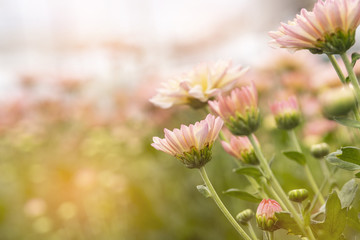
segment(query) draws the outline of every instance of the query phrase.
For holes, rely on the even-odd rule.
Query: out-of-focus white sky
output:
[[[19,74],[30,72],[45,75],[67,75],[81,76],[113,84],[117,83],[126,86],[131,85],[153,75],[164,77],[179,70],[186,69],[199,62],[214,61],[218,59],[233,59],[236,63],[251,64],[269,50],[267,32],[276,29],[280,21],[285,21],[293,18],[302,6],[312,6],[314,1],[282,0],[228,0],[222,1],[200,0],[63,0],[0,0],[0,88],[5,89],[13,88]]]

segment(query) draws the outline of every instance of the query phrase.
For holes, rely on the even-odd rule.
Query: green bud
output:
[[[308,198],[309,192],[308,194],[308,190],[304,189],[294,189],[296,190],[291,190],[288,194],[289,199],[292,201],[301,203],[301,202],[307,198]]]
[[[310,150],[313,157],[317,158],[319,159],[324,157],[329,154],[330,151],[329,146],[327,143],[322,143],[318,144],[312,145]]]
[[[239,215],[236,216],[236,220],[240,223],[244,225],[248,223],[254,216],[255,215],[254,213],[251,209],[247,209],[243,211],[237,214]]]

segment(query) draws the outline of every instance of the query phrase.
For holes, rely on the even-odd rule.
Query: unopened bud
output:
[[[322,143],[318,144],[312,145],[310,150],[313,157],[314,156],[316,158],[322,158],[329,154],[330,151],[329,146],[327,143]]]
[[[275,103],[270,106],[273,114],[275,118],[276,124],[279,129],[290,130],[294,128],[299,125],[300,121],[300,113],[297,101],[295,96],[292,96],[287,99],[289,100],[275,102]]]
[[[343,88],[338,88],[332,89],[324,93],[320,96],[320,101],[322,106],[322,110],[325,116],[329,118],[347,115],[354,107],[356,103],[356,100],[352,91],[349,87],[341,87]]]
[[[237,221],[240,223],[245,225],[246,224],[253,218],[254,214],[254,213],[251,209],[247,209],[239,213],[236,217]]]
[[[309,194],[307,189],[294,189],[296,190],[291,190],[288,194],[289,199],[292,201],[301,203],[301,202],[307,198]]]
[[[256,219],[258,227],[263,230],[265,231],[269,231],[271,232],[276,230],[279,229],[277,225],[276,227],[277,218],[275,215],[276,212],[281,212],[282,210],[281,205],[280,207],[279,203],[274,200],[270,199],[263,199],[260,203],[257,209],[256,215]]]

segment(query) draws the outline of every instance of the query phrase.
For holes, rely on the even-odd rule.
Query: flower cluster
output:
[[[164,82],[162,88],[158,89],[158,94],[149,100],[158,107],[165,108],[171,108],[173,105],[188,104],[195,108],[199,108],[205,106],[208,100],[214,97],[220,93],[226,92],[232,90],[237,85],[238,81],[247,70],[247,68],[242,68],[241,66],[233,67],[231,62],[227,61],[219,61],[214,64],[203,64],[199,65],[192,71],[186,74],[174,78],[167,82]]]

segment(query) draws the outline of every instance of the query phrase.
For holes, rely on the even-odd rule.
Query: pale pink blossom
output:
[[[296,18],[286,24],[282,22],[278,31],[273,31],[268,34],[274,39],[272,42],[279,47],[293,49],[293,50],[308,49],[315,53],[321,53],[323,52],[332,54],[344,52],[354,44],[354,38],[356,29],[360,23],[360,0],[318,0],[313,9],[313,11],[307,11],[306,9],[302,9],[300,14],[296,15]]]
[[[209,105],[212,111],[219,115],[225,122],[226,126],[230,130],[232,134],[239,136],[248,135],[254,132],[258,128],[259,124],[259,111],[257,107],[258,102],[258,98],[256,89],[253,83],[249,86],[245,86],[240,89],[235,89],[231,92],[229,96],[219,96],[217,101],[209,101]]]
[[[237,114],[245,115],[249,109],[253,108],[257,108],[258,100],[257,92],[254,84],[253,83],[249,86],[245,86],[241,88],[242,89],[237,88],[232,91],[229,96],[224,96],[220,95],[217,101],[209,101],[209,105],[213,111],[219,115],[219,116],[225,120],[229,120],[230,117],[234,117]]]
[[[220,93],[226,92],[232,90],[240,78],[247,70],[247,68],[242,68],[241,66],[233,67],[231,61],[219,61],[214,64],[206,64],[204,63],[197,66],[193,71],[171,79],[167,82],[162,83],[162,88],[157,89],[157,95],[150,99],[150,102],[159,107],[164,108],[171,108],[173,105],[188,104],[194,107],[201,107],[205,105],[210,98],[214,97]]]
[[[216,117],[210,114],[208,114],[205,120],[188,125],[190,126],[181,125],[180,129],[175,128],[173,131],[164,128],[165,138],[154,137],[151,145],[156,149],[172,155],[177,157],[190,152],[194,149],[199,151],[207,147],[211,146],[217,137],[223,125],[223,122],[220,117]]]
[[[299,108],[296,97],[294,96],[290,96],[287,100],[279,101],[274,102],[270,107],[272,112],[275,116],[288,113],[297,112],[299,111]]]
[[[256,164],[258,163],[258,159],[257,159],[252,145],[248,138],[249,137],[243,137],[239,136],[235,137],[236,136],[231,136],[230,142],[222,141],[221,142],[222,145],[225,151],[229,154],[240,160],[245,163],[250,164]],[[255,138],[256,142],[257,142],[256,136]]]

